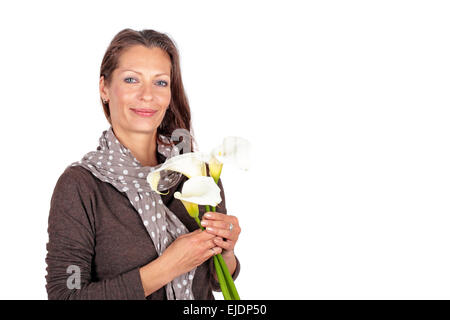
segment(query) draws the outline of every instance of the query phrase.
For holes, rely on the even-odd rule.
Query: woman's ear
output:
[[[104,100],[109,101],[109,92],[107,86],[105,84],[104,77],[103,74],[100,78],[99,87],[100,94],[103,101]]]

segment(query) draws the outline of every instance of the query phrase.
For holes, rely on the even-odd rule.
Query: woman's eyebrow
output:
[[[130,69],[123,69],[122,72],[129,71],[131,71],[142,75],[142,73],[138,71]],[[165,75],[170,76],[166,73],[162,72],[162,73],[155,74],[155,76]]]

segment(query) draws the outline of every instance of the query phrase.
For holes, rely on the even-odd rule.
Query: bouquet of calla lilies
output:
[[[206,211],[211,211],[215,212],[216,207],[222,200],[220,194],[221,189],[217,186],[222,170],[223,164],[228,163],[232,164],[238,168],[244,170],[249,170],[250,154],[250,143],[245,139],[238,137],[226,137],[223,141],[221,145],[215,148],[208,154],[197,152],[191,152],[175,156],[166,160],[158,169],[153,171],[148,175],[147,180],[153,190],[158,193],[163,194],[156,189],[161,178],[160,171],[165,170],[178,171],[189,178],[182,186],[182,192],[174,192],[174,198],[181,200],[188,213],[197,223],[202,230],[205,228],[200,224],[199,213],[199,205],[206,205]],[[213,258],[218,281],[225,300],[240,300],[238,293],[231,275],[225,262],[221,254],[216,254]],[[207,176],[206,168],[206,164],[208,164],[210,176]]]

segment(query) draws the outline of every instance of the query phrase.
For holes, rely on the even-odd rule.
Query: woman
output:
[[[110,125],[109,130],[103,132],[97,150],[86,154],[81,160],[68,166],[57,182],[52,196],[48,230],[46,287],[49,299],[215,299],[211,290],[220,291],[212,261],[212,256],[221,252],[235,280],[241,268],[233,250],[241,231],[236,217],[227,215],[222,183],[219,179],[222,200],[216,212],[200,213],[201,223],[208,228],[202,232],[185,210],[181,202],[173,198],[174,191],[179,191],[187,178],[178,173],[165,171],[160,186],[167,194],[159,195],[150,189],[146,177],[150,171],[178,152],[176,146],[169,139],[176,128],[191,132],[189,105],[183,88],[177,48],[167,35],[151,30],[136,31],[125,28],[114,37],[103,58],[100,75],[100,92],[104,113]]]

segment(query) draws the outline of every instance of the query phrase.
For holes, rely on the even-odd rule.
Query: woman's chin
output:
[[[146,133],[150,133],[154,132],[157,128],[159,126],[156,126],[152,123],[134,123],[129,126],[129,127],[131,131],[135,132]]]

